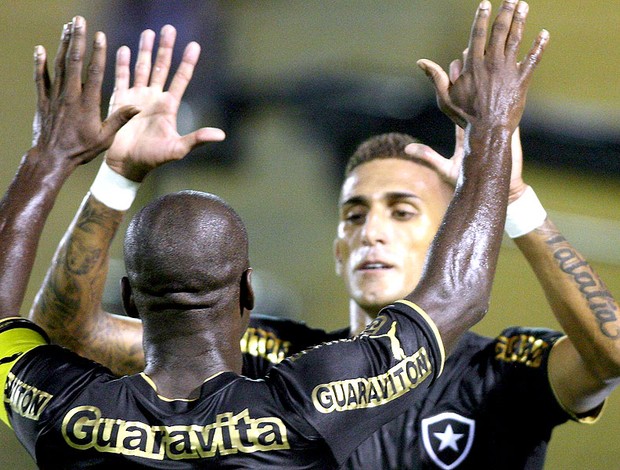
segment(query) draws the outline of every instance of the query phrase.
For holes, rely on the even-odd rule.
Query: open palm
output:
[[[116,57],[115,87],[110,106],[110,113],[123,106],[130,104],[139,107],[141,111],[131,122],[131,126],[124,128],[117,134],[113,144],[106,154],[106,164],[125,177],[135,181],[142,181],[149,171],[165,163],[181,159],[193,149],[207,142],[222,141],[225,136],[222,130],[208,127],[199,129],[183,136],[177,132],[177,116],[182,97],[190,81],[200,53],[200,46],[194,42],[189,43],[185,49],[182,60],[169,85],[168,90],[164,92],[164,86],[168,77],[176,35],[175,27],[166,24],[162,29],[154,67],[150,66],[155,36],[154,31],[146,30],[141,35],[138,56],[136,62],[133,86],[130,89],[130,50],[125,45],[119,49]]]

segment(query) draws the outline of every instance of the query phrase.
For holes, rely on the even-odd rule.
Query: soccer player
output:
[[[553,348],[554,356],[564,342],[573,348],[571,336],[555,345],[560,333],[539,330],[513,329],[494,340],[468,333],[447,361],[448,375],[440,377],[425,398],[375,434],[357,450],[348,465],[366,468],[392,468],[468,466],[541,467],[552,427],[570,417],[554,397],[547,378],[552,368],[562,367],[563,358],[555,367],[549,357]],[[244,373],[259,377],[266,368],[286,355],[325,340],[350,337],[364,328],[377,314],[382,305],[400,298],[418,284],[426,254],[452,196],[459,168],[454,159],[446,163],[419,146],[416,159],[404,152],[408,137],[394,135],[375,139],[362,147],[349,167],[341,198],[341,221],[336,251],[339,268],[351,293],[351,327],[332,335],[291,322],[254,317],[242,343],[246,351]],[[58,254],[54,271],[33,312],[34,318],[53,329],[56,340],[79,350],[82,354],[102,360],[120,374],[139,370],[143,365],[140,324],[101,312],[97,297],[91,298],[91,284],[101,287],[106,262],[105,251],[124,210],[112,211],[89,195]],[[515,213],[511,207],[511,223],[536,230],[515,239],[525,251],[529,245],[534,265],[538,265],[549,293],[561,291],[570,305],[561,307],[564,316],[594,320],[575,287],[574,278],[566,278],[557,262],[550,263],[553,253],[577,253],[559,237],[553,252],[546,248],[544,240],[560,236],[547,225],[538,205],[533,216]],[[170,154],[176,136],[146,131],[159,128],[152,122],[142,127],[144,134],[126,134],[129,148],[122,154],[109,150],[106,162],[120,173],[140,181],[145,174],[136,175],[126,170],[135,160],[143,172],[167,159],[180,158],[182,153]],[[150,68],[152,33],[147,34],[138,58],[142,63],[135,73],[144,94],[149,74],[137,76]],[[583,407],[584,417],[593,416],[609,391],[594,379],[592,388],[600,388]],[[511,187],[511,200],[523,203],[519,154]],[[171,39],[164,30],[156,63],[160,70],[166,65],[165,53]],[[77,266],[64,261],[77,251],[72,246],[86,247]],[[611,358],[606,376],[614,378],[614,349],[610,343],[605,357]],[[124,78],[116,101],[137,91],[129,88]],[[129,77],[126,62],[122,56],[116,77]],[[174,123],[175,110],[169,107],[161,116]],[[162,89],[154,88],[152,96],[154,109]],[[594,283],[601,283],[585,263],[582,271],[591,274]],[[430,161],[436,171],[419,162],[420,157]],[[360,270],[356,258],[368,252]],[[84,311],[73,317],[76,304]],[[165,144],[168,154],[155,152]],[[580,410],[568,403],[568,412]],[[504,352],[496,358],[495,347]],[[605,345],[597,336],[595,345]],[[507,463],[505,455],[513,456]]]
[[[137,110],[126,105],[101,124],[97,115],[104,53],[103,36],[99,34],[88,79],[83,88],[80,80],[85,42],[85,21],[77,17],[62,41],[53,84],[47,77],[45,61],[38,55],[37,76],[41,128],[34,132],[46,155],[56,158],[35,166],[34,178],[25,178],[29,165],[22,166],[0,209],[0,279],[10,286],[10,278],[22,279],[17,290],[6,294],[0,305],[0,381],[5,395],[0,416],[14,431],[41,468],[112,467],[189,468],[209,466],[231,468],[340,468],[350,453],[375,430],[410,407],[441,373],[446,356],[462,334],[486,314],[504,224],[511,167],[510,139],[521,117],[532,73],[547,44],[548,34],[542,30],[522,65],[515,57],[527,12],[527,4],[506,4],[496,17],[486,49],[491,3],[482,1],[477,11],[471,35],[470,54],[459,79],[451,85],[435,63],[421,60],[421,67],[432,71],[442,109],[465,128],[468,145],[454,197],[447,210],[445,227],[437,234],[420,284],[402,299],[385,307],[360,335],[316,347],[275,365],[264,380],[253,380],[240,375],[242,363],[240,344],[253,304],[247,235],[241,218],[222,200],[211,194],[187,191],[160,197],[141,210],[131,221],[124,243],[127,277],[123,278],[122,295],[127,313],[141,318],[144,329],[145,368],[142,373],[118,378],[103,366],[49,343],[45,333],[32,322],[10,314],[19,308],[41,228],[64,177],[77,162],[88,161],[108,144],[122,119]],[[170,88],[181,95],[192,66],[188,58],[172,80]],[[81,146],[66,145],[84,126],[88,132]],[[100,203],[118,203],[118,198],[102,190]],[[118,178],[104,173],[97,184],[104,186]],[[148,106],[135,117],[150,120]],[[38,152],[33,149],[25,160],[37,162]],[[221,131],[211,131],[214,139],[222,136]]]

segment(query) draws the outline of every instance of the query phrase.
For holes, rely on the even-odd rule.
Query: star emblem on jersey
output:
[[[445,412],[422,420],[422,435],[424,447],[426,451],[434,463],[442,469],[449,470],[456,468],[467,456],[471,448],[473,442],[475,427],[475,421],[453,412]]]
[[[433,433],[441,442],[439,446],[439,451],[441,451],[447,447],[451,448],[458,452],[458,448],[457,441],[462,438],[464,434],[454,433],[452,426],[449,423],[444,432],[437,432]]]

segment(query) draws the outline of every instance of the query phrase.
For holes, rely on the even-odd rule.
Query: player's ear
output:
[[[241,297],[240,299],[242,315],[244,310],[250,311],[254,308],[255,300],[254,292],[251,281],[252,268],[248,268],[243,272],[241,280],[240,293]]]
[[[124,275],[121,279],[121,296],[124,309],[128,316],[135,318],[140,318],[133,298],[131,286],[127,277]]]
[[[343,241],[338,237],[336,237],[333,243],[333,251],[335,263],[335,271],[338,276],[342,276],[343,269],[342,252],[342,245]]]

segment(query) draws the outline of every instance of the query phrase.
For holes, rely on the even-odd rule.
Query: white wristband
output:
[[[91,186],[90,192],[96,199],[110,208],[119,211],[125,211],[130,208],[136,196],[140,183],[128,179],[113,170],[104,162],[103,162],[96,177]]]
[[[516,238],[526,234],[541,226],[545,221],[547,214],[532,188],[528,186],[524,193],[516,200],[508,205],[506,219],[505,230],[510,238]]]

